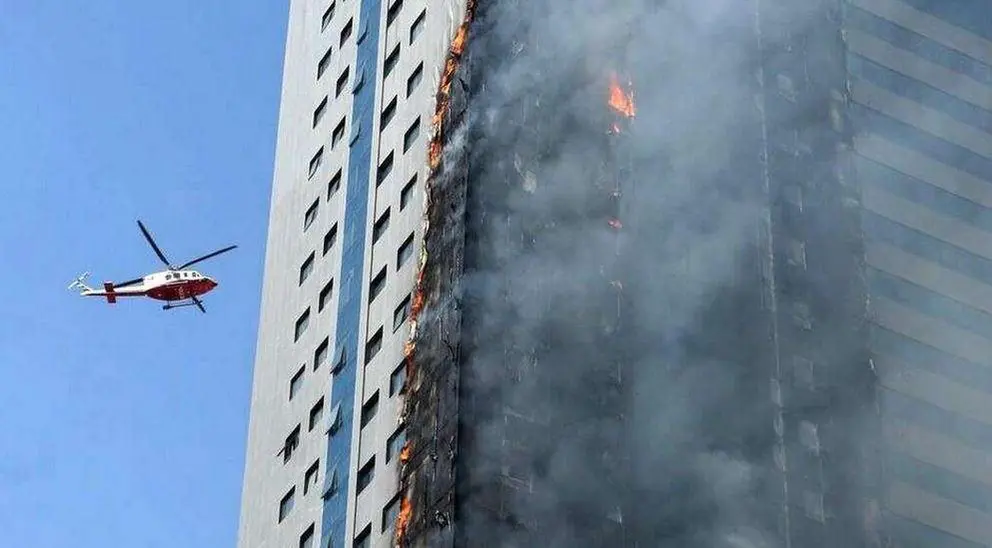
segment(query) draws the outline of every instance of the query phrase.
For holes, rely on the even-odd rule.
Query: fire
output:
[[[428,164],[433,172],[440,165],[442,146],[441,129],[448,109],[450,94],[450,90],[454,76],[459,66],[464,49],[467,42],[469,27],[474,14],[475,0],[470,0],[466,9],[466,16],[463,22],[458,28],[449,48],[449,54],[447,58],[437,94],[437,102],[435,112],[432,117],[432,140],[429,146]]]
[[[400,510],[396,520],[396,531],[395,538],[397,546],[401,546],[407,529],[412,517],[412,505],[406,495],[401,499]]]
[[[399,457],[401,464],[405,464],[408,462],[411,455],[411,443],[408,439],[404,444],[401,450]]]
[[[635,109],[632,92],[626,93],[619,83],[616,74],[611,74],[609,104],[610,106],[619,113],[629,118],[635,117]]]

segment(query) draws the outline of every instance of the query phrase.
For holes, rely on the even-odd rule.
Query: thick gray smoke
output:
[[[472,341],[463,385],[474,404],[465,511],[458,517],[471,546],[621,546],[777,548],[776,507],[765,498],[763,483],[770,467],[773,430],[766,371],[758,326],[751,320],[759,305],[759,289],[752,276],[762,205],[759,170],[741,171],[740,165],[753,165],[761,150],[755,99],[758,89],[754,4],[733,0],[684,0],[674,1],[525,0],[481,2],[469,49],[474,78],[468,121],[472,135],[470,154],[469,259],[463,290]],[[632,78],[637,115],[610,146],[606,87],[611,70]],[[502,526],[484,516],[493,511],[485,485],[505,475],[518,481],[514,488],[499,488],[499,510],[520,527]],[[623,229],[610,228],[610,187],[622,179],[618,215]],[[807,15],[799,8],[778,29],[808,25]]]

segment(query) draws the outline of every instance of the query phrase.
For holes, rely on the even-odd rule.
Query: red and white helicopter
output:
[[[80,295],[103,297],[110,303],[115,303],[118,297],[146,297],[167,302],[162,308],[166,310],[179,307],[196,305],[202,312],[206,312],[200,296],[212,290],[218,285],[215,280],[194,270],[187,270],[190,266],[236,248],[236,245],[223,248],[177,266],[172,266],[141,221],[137,220],[138,225],[145,237],[160,259],[169,269],[119,283],[106,281],[103,285],[103,290],[98,290],[85,285],[84,280],[89,276],[89,272],[84,273],[69,285],[68,289],[81,289]]]

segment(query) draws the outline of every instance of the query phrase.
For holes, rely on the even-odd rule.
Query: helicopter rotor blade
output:
[[[204,307],[202,302],[198,297],[194,296],[192,298],[193,301],[196,305],[201,311],[201,312],[206,313],[205,307]]]
[[[138,278],[119,283],[113,283],[113,287],[117,288],[132,285],[143,282],[144,278]]]
[[[142,222],[139,219],[137,222],[142,232],[147,240],[163,263],[171,269],[175,270],[169,262],[148,231]]]
[[[234,249],[237,248],[237,245],[233,245],[213,252],[190,261],[178,267],[177,270],[181,270],[186,268],[192,265],[221,254]]]

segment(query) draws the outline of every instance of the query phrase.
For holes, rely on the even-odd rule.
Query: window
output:
[[[416,89],[422,80],[424,67],[424,63],[421,61],[408,78],[406,89],[406,96],[409,98]]]
[[[335,11],[336,5],[336,1],[332,1],[329,7],[325,11],[322,16],[321,21],[321,31],[325,30],[333,18]]]
[[[324,147],[320,147],[310,161],[309,166],[308,177],[311,178],[316,174],[321,164]]]
[[[299,283],[300,287],[309,276],[313,269],[315,258],[315,254],[312,252],[303,263],[300,268],[298,285]]]
[[[396,0],[388,9],[387,14],[387,18],[386,23],[387,27],[393,23],[400,12],[403,5],[403,0]]]
[[[401,505],[401,494],[396,494],[387,504],[383,509],[382,514],[382,520],[381,529],[384,533],[390,531],[395,525],[398,518]]]
[[[299,391],[302,385],[305,370],[305,366],[301,366],[301,368],[297,372],[292,378],[290,382],[289,395],[289,400],[291,401]]]
[[[333,247],[336,242],[337,236],[337,223],[335,223],[328,231],[323,238],[322,255],[326,255]]]
[[[318,305],[318,312],[322,311],[322,310],[328,303],[333,293],[333,279],[330,279],[321,290],[319,294]]]
[[[328,98],[326,94],[315,110],[313,114],[312,123],[312,127],[315,129],[323,117],[328,103]]]
[[[341,93],[345,88],[347,84],[349,77],[350,67],[346,67],[339,77],[336,82],[335,91],[335,98],[339,97]]]
[[[385,78],[389,76],[396,65],[399,59],[400,53],[400,46],[401,45],[397,44],[392,51],[384,61],[383,78]]]
[[[295,486],[288,491],[280,501],[279,508],[278,521],[281,523],[291,512],[295,504]]]
[[[370,283],[369,294],[369,303],[371,303],[379,294],[385,285],[386,279],[386,269],[384,266]]]
[[[391,397],[402,392],[406,379],[406,363],[404,359],[393,371],[390,376],[390,395]]]
[[[346,118],[342,117],[338,124],[335,128],[332,133],[332,149],[344,136],[345,130],[345,126]]]
[[[386,456],[386,461],[387,463],[391,461],[393,457],[398,456],[406,442],[406,435],[405,426],[401,426],[392,434],[387,441]]]
[[[426,20],[426,7],[418,16],[412,24],[410,28],[409,39],[409,43],[412,44],[422,31]]]
[[[340,186],[342,177],[342,170],[340,167],[335,174],[328,183],[327,190],[327,200],[329,200],[340,190]]]
[[[371,548],[371,524],[368,524],[362,531],[354,540],[353,548]]]
[[[315,371],[324,363],[327,358],[328,351],[329,347],[329,338],[325,337],[323,341],[319,344],[314,353],[313,371]]]
[[[356,483],[357,483],[357,493],[361,493],[372,481],[374,479],[375,465],[375,457],[373,456],[358,472]]]
[[[403,150],[405,154],[408,151],[419,136],[420,128],[420,117],[418,116],[407,130],[404,135]]]
[[[332,48],[328,46],[328,48],[318,63],[317,70],[316,78],[319,80],[322,76],[330,62],[332,55]]]
[[[365,362],[367,363],[372,360],[381,348],[382,344],[383,330],[381,326],[367,343],[366,346]]]
[[[375,223],[373,227],[372,242],[376,243],[386,231],[389,225],[390,217],[390,210],[388,207],[386,210]]]
[[[401,191],[400,196],[400,210],[402,211],[408,204],[414,192],[418,177],[416,173],[415,173]]]
[[[314,540],[315,524],[311,523],[301,536],[299,543],[299,548],[314,548]],[[304,495],[307,489],[305,484],[304,489]]]
[[[299,438],[301,426],[298,424],[285,439],[283,447],[281,451],[284,460],[284,464],[289,462],[291,460],[293,453],[299,444]]]
[[[319,200],[315,200],[307,210],[305,214],[304,225],[304,231],[306,231],[317,218],[319,204]]]
[[[804,270],[806,269],[806,251],[805,242],[795,239],[789,238],[787,244],[787,262],[792,266]]]
[[[400,328],[405,322],[409,314],[411,306],[411,297],[408,293],[406,297],[394,311],[394,319],[393,330],[394,332]]]
[[[379,394],[378,390],[362,405],[361,416],[361,427],[363,428],[376,416],[379,400]]]
[[[345,24],[340,33],[339,43],[339,47],[344,45],[344,44],[351,35],[353,30],[353,19],[349,19],[349,21]]]
[[[390,102],[384,109],[381,114],[380,121],[380,131],[384,130],[392,120],[395,114],[397,105],[397,97],[394,96]]]
[[[319,458],[313,462],[313,464],[305,472],[303,489],[304,495],[308,494],[312,488],[316,487],[319,474]]]
[[[377,172],[377,180],[376,185],[379,186],[388,176],[391,172],[394,162],[394,153],[391,151],[379,166]]]
[[[313,430],[319,423],[321,419],[324,406],[324,399],[322,396],[313,406],[309,412],[308,427],[308,432]]]
[[[398,249],[396,261],[396,269],[398,270],[402,267],[412,254],[414,239],[414,233],[411,233]]]
[[[299,340],[308,327],[310,311],[309,306],[301,315],[296,322],[295,326],[294,337],[294,342]]]

